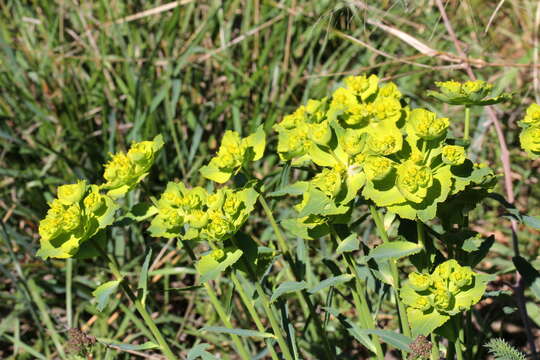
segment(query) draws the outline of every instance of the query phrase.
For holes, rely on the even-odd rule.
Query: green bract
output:
[[[540,126],[540,105],[535,103],[533,103],[527,108],[526,112],[526,116],[522,119],[521,123],[526,126]]]
[[[526,112],[526,116],[518,123],[522,129],[520,135],[520,143],[522,148],[533,158],[540,157],[540,105],[534,103],[529,106]]]
[[[204,166],[200,169],[201,174],[206,178],[219,183],[224,183],[229,180],[231,176],[236,174],[244,165],[251,161],[259,160],[263,155],[266,143],[264,130],[261,125],[254,133],[245,138],[241,138],[237,132],[231,131],[226,131],[216,156],[212,159],[208,165]],[[324,133],[321,133],[320,128],[314,132],[320,139],[320,141],[324,141]]]
[[[452,165],[460,165],[464,163],[467,158],[465,150],[462,146],[447,145],[442,147],[442,159],[445,164]]]
[[[508,94],[503,93],[495,97],[488,97],[491,93],[494,86],[481,80],[477,80],[475,81],[468,81],[464,83],[460,83],[455,81],[438,82],[434,83],[439,87],[440,92],[432,91],[427,91],[427,94],[434,97],[443,102],[454,105],[464,105],[469,106],[478,105],[482,106],[496,104],[508,100],[511,96]]]
[[[433,140],[441,137],[446,134],[446,131],[449,125],[449,118],[437,118],[436,114],[430,111],[423,109],[419,108],[411,111],[409,121],[412,126],[418,137],[425,140]]]
[[[85,181],[80,181],[75,184],[63,185],[58,188],[58,198],[53,200],[49,205],[50,207],[45,218],[39,223],[40,245],[37,255],[45,259],[50,257],[57,258],[69,258],[75,256],[79,251],[81,245],[101,230],[113,223],[114,214],[118,207],[110,197],[99,192],[99,187],[95,185],[87,185]]]
[[[105,165],[104,178],[107,181],[101,187],[108,190],[107,194],[114,198],[122,197],[129,191],[133,189],[142,179],[148,175],[148,172],[154,161],[156,153],[162,148],[163,144],[162,136],[158,135],[151,141],[144,141],[132,144],[127,154],[122,152],[113,155],[111,160]]]
[[[251,187],[240,190],[234,190],[227,188],[222,188],[213,193],[209,193],[203,188],[199,187],[188,189],[181,183],[170,182],[158,201],[157,206],[157,214],[153,219],[149,228],[151,235],[155,237],[178,238],[186,240],[209,240],[215,242],[221,242],[235,234],[247,219],[258,197],[258,193]]]
[[[540,126],[532,126],[521,131],[520,137],[520,142],[522,147],[530,156],[535,157],[540,157]]]
[[[412,330],[413,336],[426,335],[444,324],[451,316],[469,309],[474,305],[479,302],[486,289],[486,285],[489,280],[489,276],[475,273],[470,268],[459,265],[456,260],[449,260],[436,267],[432,274],[425,274],[413,273],[409,274],[409,280],[403,284],[400,290],[400,295],[404,303],[408,306],[407,311]]]

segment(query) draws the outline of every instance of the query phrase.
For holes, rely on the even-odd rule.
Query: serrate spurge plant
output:
[[[487,350],[476,339],[472,311],[483,298],[492,275],[482,272],[482,261],[493,242],[493,237],[484,238],[468,228],[478,204],[492,193],[498,177],[486,163],[473,161],[468,152],[471,107],[499,103],[509,98],[509,94],[491,95],[493,85],[480,81],[436,83],[440,91],[427,94],[450,105],[465,106],[462,136],[453,135],[462,124],[430,109],[412,106],[393,82],[381,83],[376,75],[350,76],[327,97],[309,100],[273,126],[278,142],[267,144],[265,129],[262,125],[246,136],[227,129],[214,157],[201,168],[197,187],[181,181],[171,181],[157,198],[146,185],[143,192],[136,188],[147,177],[164,144],[161,136],[131,145],[127,152],[117,152],[105,166],[102,185],[89,184],[84,180],[61,186],[39,226],[40,248],[37,254],[43,258],[100,257],[108,262],[114,279],[99,286],[95,292],[98,310],[106,308],[107,300],[119,287],[127,294],[153,337],[150,342],[169,359],[181,358],[176,341],[167,341],[149,314],[147,278],[152,252],[147,252],[136,295],[127,281],[133,275],[121,269],[108,240],[112,226],[141,223],[155,245],[176,240],[197,275],[192,291],[205,290],[194,295],[210,302],[221,325],[204,324],[199,333],[213,332],[230,337],[232,345],[214,348],[215,352],[226,351],[225,357],[246,359],[269,357],[275,360],[309,358],[338,360],[351,352],[340,339],[350,335],[363,349],[365,356],[381,360],[394,348],[405,358],[415,359],[470,358]],[[533,158],[540,155],[540,105],[532,104],[521,122],[521,145]],[[187,354],[188,358],[217,359],[206,344],[198,344]],[[372,228],[369,216],[374,224],[375,241],[359,241]],[[376,314],[392,314],[384,329]],[[296,202],[277,216],[272,211],[292,201]],[[246,313],[231,306],[235,296]],[[254,174],[255,161],[268,161]],[[325,264],[315,263],[309,255],[313,254]],[[513,211],[516,218],[532,221]],[[331,330],[341,326],[344,333]],[[267,223],[272,231],[263,230]]]

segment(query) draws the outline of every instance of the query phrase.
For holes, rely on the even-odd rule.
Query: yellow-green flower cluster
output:
[[[154,237],[180,238],[186,240],[208,240],[214,242],[222,242],[234,234],[247,219],[253,208],[258,195],[254,189],[248,188],[236,191],[228,188],[221,188],[213,193],[208,193],[205,188],[197,187],[188,190],[182,183],[170,182],[158,201],[157,206],[157,213],[151,223],[149,230]]]
[[[75,256],[78,252],[82,244],[93,236],[100,230],[110,225],[114,219],[114,213],[118,207],[110,197],[99,192],[99,187],[95,185],[87,185],[85,181],[80,181],[75,184],[62,185],[58,188],[57,197],[49,205],[49,209],[46,216],[39,224],[40,248],[37,255],[45,259],[50,257],[57,258],[67,258]]]
[[[524,118],[519,124],[522,129],[520,135],[520,140],[521,146],[531,157],[536,158],[540,157],[540,105],[534,103],[527,108],[526,114]]]
[[[432,274],[410,273],[408,279],[408,283],[404,284],[401,293],[404,303],[411,308],[426,311],[433,309],[442,314],[448,314],[452,315],[461,311],[469,309],[473,304],[479,300],[478,293],[472,298],[462,298],[462,295],[470,296],[467,292],[475,287],[475,280],[477,275],[468,267],[459,265],[456,260],[449,260],[442,263],[436,267]],[[480,291],[483,294],[484,289]]]
[[[443,324],[453,315],[469,309],[480,300],[485,291],[489,277],[475,273],[467,266],[462,266],[455,260],[447,260],[437,266],[431,274],[410,273],[407,282],[403,284],[400,290],[400,295],[406,307],[414,332],[416,327],[424,330],[430,327],[435,328]],[[424,322],[434,322],[430,326]]]
[[[447,130],[449,126],[449,118],[438,118],[436,114],[432,112],[422,108],[418,108],[411,111],[409,120],[414,129],[416,133],[421,139],[428,140],[433,140],[441,137],[445,135]]]
[[[467,157],[465,150],[462,146],[451,145],[447,145],[442,147],[442,159],[445,164],[452,165],[461,165],[466,161]]]
[[[462,83],[454,81],[438,82],[434,83],[439,87],[439,92],[432,91],[428,91],[427,94],[436,98],[446,103],[454,105],[464,105],[469,106],[478,105],[482,106],[486,105],[490,105],[502,102],[510,98],[510,94],[504,94],[494,97],[488,97],[491,93],[494,86],[481,80],[475,80]]]
[[[338,206],[347,205],[360,191],[363,196],[378,205],[409,219],[419,218],[426,221],[435,217],[438,204],[444,201],[447,197],[460,191],[472,182],[481,182],[486,174],[482,173],[469,161],[463,148],[445,143],[450,122],[448,118],[440,117],[433,112],[420,108],[411,110],[400,103],[402,96],[394,83],[380,85],[376,75],[345,78],[345,87],[337,88],[329,99],[309,100],[307,105],[299,108],[274,127],[278,134],[278,152],[282,160],[291,161],[293,165],[315,164],[322,170],[310,181],[313,185],[310,189],[319,189]],[[490,87],[479,83],[458,86],[471,94]],[[453,167],[461,167],[457,172]]]
[[[200,169],[201,174],[206,178],[219,183],[224,183],[229,180],[231,176],[235,175],[244,165],[251,161],[259,160],[263,155],[266,143],[264,130],[261,125],[256,132],[242,139],[238,133],[230,130],[226,131],[216,156],[212,159],[208,165],[204,166]]]
[[[133,189],[142,179],[148,175],[148,172],[154,161],[156,153],[162,148],[163,144],[162,136],[158,135],[151,141],[144,141],[132,144],[127,153],[120,152],[113,155],[110,161],[105,165],[104,178],[106,181],[101,187],[108,190],[107,194],[114,198],[122,197],[129,191]]]

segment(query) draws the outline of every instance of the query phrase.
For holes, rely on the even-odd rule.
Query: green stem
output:
[[[225,326],[230,329],[234,329],[221,303],[218,299],[217,296],[212,288],[208,283],[204,283],[204,286],[209,296],[211,302],[218,315]],[[234,334],[231,334],[231,337],[239,353],[240,357],[244,360],[250,360],[251,356],[238,336]]]
[[[472,325],[472,311],[468,310],[466,313],[465,337],[466,341],[465,347],[466,349],[466,358],[471,359],[472,359],[473,351],[473,345],[472,340],[473,342]]]
[[[458,329],[458,339],[454,344],[457,356],[457,360],[463,360],[462,346],[464,343],[464,330],[462,322],[461,314],[456,315],[456,325]]]
[[[261,300],[266,314],[268,317],[275,336],[286,360],[293,360],[294,358],[291,353],[288,344],[283,335],[283,332],[275,315],[274,310],[267,295],[259,282],[256,274],[250,263],[244,258],[242,258],[245,267],[247,268],[247,272],[252,281],[255,285],[257,293]],[[236,248],[241,248],[234,237],[231,239]],[[238,286],[235,282],[236,287],[243,290],[242,286],[238,282]],[[235,274],[233,272],[233,283],[236,278]],[[246,295],[246,300],[251,301]]]
[[[418,242],[426,252],[427,254],[427,251],[425,241],[423,226],[423,224],[418,218],[416,222],[417,228]]]
[[[280,326],[277,318],[273,310],[270,302],[266,294],[261,286],[258,282],[255,282],[256,290],[263,303],[263,306],[268,317],[272,328],[286,360],[293,360],[294,358],[291,353],[287,343],[282,333],[282,330]]]
[[[209,296],[211,303],[218,314],[219,318],[227,328],[232,329],[234,328],[227,315],[222,305],[218,299],[212,287],[208,283],[204,283],[204,286]],[[247,350],[241,340],[237,335],[231,334],[231,338],[233,341],[242,359],[249,360],[250,358],[249,352]],[[189,242],[190,241],[180,240],[180,242],[190,258],[194,262],[197,260],[194,252]]]
[[[439,360],[440,358],[440,352],[436,335],[433,332],[431,335],[432,349],[431,356],[431,360]]]
[[[369,329],[375,329],[376,327],[365,297],[366,293],[365,285],[359,274],[354,260],[350,253],[343,253],[346,265],[350,273],[355,277],[355,291],[352,291],[353,299],[356,308],[359,313],[359,320],[362,326],[363,327]],[[382,360],[384,359],[384,353],[381,346],[379,338],[377,335],[372,335],[372,340],[375,347],[375,352],[377,359]],[[332,233],[332,237],[337,247],[337,242],[341,240],[333,225],[331,229]]]
[[[66,261],[66,305],[67,327],[71,329],[73,325],[72,292],[73,270],[73,259],[69,257]]]
[[[259,196],[259,200],[268,219],[274,231],[276,238],[278,242],[278,245],[282,252],[287,253],[285,254],[290,254],[290,250],[282,233],[273,215],[272,211],[269,206],[262,194]]]
[[[235,273],[233,272],[231,275],[231,279],[233,282],[235,289],[238,293],[242,301],[245,305],[247,309],[255,323],[257,328],[261,332],[265,332],[265,328],[255,308],[255,306],[252,300],[245,292],[243,287]],[[268,348],[270,355],[273,360],[280,360],[276,352],[269,339],[266,339],[266,344]],[[274,328],[274,334],[276,331]]]
[[[284,257],[289,264],[286,270],[289,276],[297,281],[301,280],[293,270],[294,268],[294,263],[292,259],[292,254],[283,234],[276,221],[270,208],[263,195],[261,193],[259,200],[275,234],[280,251],[284,254]],[[299,298],[301,306],[304,311],[308,310],[313,320],[315,328],[315,335],[319,336],[313,336],[317,341],[322,340],[324,345],[324,349],[327,355],[331,359],[335,359],[335,351],[332,351],[326,335],[321,321],[311,300],[307,291],[303,290]]]
[[[93,244],[100,254],[108,260],[110,270],[119,282],[122,289],[134,304],[146,325],[150,330],[158,343],[163,354],[168,360],[177,360],[177,358],[172,351],[157,327],[154,321],[148,312],[145,306],[135,295],[122,276],[116,257],[114,255],[110,256],[107,253],[95,240]]]
[[[407,314],[405,307],[400,298],[399,294],[400,282],[398,270],[396,261],[392,258],[389,262],[394,288],[393,286],[395,300],[398,308],[403,334],[408,337],[412,336],[411,335],[410,327]],[[376,226],[383,241],[385,243],[389,242],[389,238],[387,233],[384,227],[383,221],[379,213],[374,205],[370,205],[370,211]]]
[[[464,131],[463,140],[467,141],[469,140],[470,124],[470,108],[471,107],[467,106],[465,108],[465,116]]]
[[[366,292],[364,284],[360,278],[353,260],[350,254],[346,254],[347,261],[350,270],[353,274],[355,278],[355,287],[356,291],[353,291],[353,298],[357,307],[360,312],[359,314],[361,320],[363,319],[365,323],[364,326],[369,329],[376,329],[374,321],[367,303],[365,300],[365,294]],[[375,351],[377,359],[382,360],[384,359],[384,353],[381,346],[379,338],[377,335],[372,335],[372,340],[375,347]]]

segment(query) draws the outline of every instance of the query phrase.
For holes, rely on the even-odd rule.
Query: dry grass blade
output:
[[[495,9],[490,17],[487,25],[484,31],[484,34],[487,34],[492,23],[498,12],[502,6],[504,4],[505,0],[501,0]]]
[[[113,22],[106,23],[102,26],[107,27],[113,24],[121,24],[137,20],[146,17],[159,14],[173,9],[179,6],[186,5],[194,1],[195,0],[182,0],[180,1],[176,1],[172,2],[150,9],[131,15],[118,19]]]

